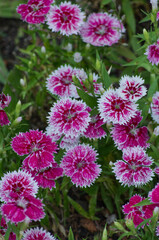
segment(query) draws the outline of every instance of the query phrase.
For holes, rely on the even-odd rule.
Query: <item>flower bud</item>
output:
[[[149,44],[150,43],[149,38],[149,34],[145,28],[143,30],[143,34],[145,38],[145,41]]]
[[[134,224],[132,219],[126,219],[126,225],[131,231],[131,232],[135,234],[136,232]]]
[[[124,228],[119,222],[115,221],[114,224],[116,228],[123,232],[127,232]]]
[[[96,70],[99,71],[100,71],[101,67],[101,63],[100,60],[96,59]]]

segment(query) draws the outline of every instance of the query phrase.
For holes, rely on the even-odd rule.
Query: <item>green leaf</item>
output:
[[[112,214],[114,210],[112,199],[112,198],[108,196],[107,192],[104,187],[103,184],[103,182],[100,187],[102,199],[105,205],[110,212]]]
[[[68,236],[68,240],[74,240],[74,235],[72,231],[72,228],[70,227]]]
[[[102,64],[102,70],[101,68],[102,74],[102,76],[103,84],[106,91],[112,83],[112,82],[106,69],[104,64]]]
[[[136,32],[136,21],[134,16],[133,9],[131,3],[131,1],[129,0],[122,0],[122,8],[126,17],[127,24],[128,24],[133,34],[134,33]]]
[[[77,88],[77,92],[78,94],[81,98],[89,107],[94,108],[96,105],[97,107],[97,99],[96,98],[91,96],[82,90]]]
[[[152,205],[152,204],[148,198],[145,199],[141,202],[138,203],[134,205],[135,207],[139,206]]]
[[[126,236],[128,237],[129,236],[133,234],[131,232],[128,232],[121,234],[121,236],[117,239],[120,240]]]
[[[78,213],[84,217],[89,219],[90,218],[88,213],[84,210],[80,204],[75,201],[70,197],[68,195],[68,199],[69,201]]]
[[[0,55],[0,83],[1,83],[5,84],[8,76],[8,72],[3,60]]]
[[[102,238],[102,240],[107,240],[108,238],[107,233],[106,224],[105,227],[103,231]]]
[[[96,184],[93,194],[91,194],[91,197],[89,201],[89,214],[91,218],[95,216],[96,207],[97,199],[98,190],[98,186]]]
[[[104,0],[101,2],[101,6],[103,6],[113,1],[111,0]]]
[[[158,89],[158,80],[155,75],[156,74],[151,74],[150,83],[150,87],[148,91],[148,95],[147,93],[148,98],[153,96],[153,95]]]

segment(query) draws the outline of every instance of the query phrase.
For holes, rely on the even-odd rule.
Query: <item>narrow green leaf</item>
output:
[[[124,233],[117,239],[120,240],[126,236],[128,237],[129,236],[133,234],[131,232],[127,232],[125,233]]]
[[[8,72],[3,60],[0,55],[0,82],[4,84],[5,84],[8,76]]]
[[[96,98],[91,96],[82,90],[77,88],[77,92],[78,94],[81,98],[89,107],[94,108],[94,106],[97,106],[97,99]]]
[[[68,196],[68,199],[69,201],[78,213],[84,217],[89,219],[90,218],[88,213],[83,209],[81,205]]]
[[[110,212],[111,213],[113,213],[114,209],[113,204],[111,197],[108,196],[107,192],[106,192],[104,187],[102,183],[101,186],[102,187],[100,187],[102,199],[105,205],[108,209]]]
[[[111,0],[104,0],[101,2],[101,6],[103,6],[113,1]]]
[[[122,0],[122,8],[126,17],[127,24],[128,24],[133,34],[134,33],[136,32],[136,22],[135,17],[133,11],[132,4],[131,6],[131,1],[129,0]]]
[[[103,231],[102,238],[102,240],[107,240],[108,238],[107,233],[106,224],[105,227]]]
[[[136,204],[133,206],[139,206],[152,205],[152,204],[148,198],[144,199],[143,201]]]
[[[97,198],[98,190],[98,186],[96,186],[94,192],[91,196],[91,197],[89,201],[89,213],[90,217],[94,217],[96,208]]]
[[[150,88],[149,88],[147,96],[150,97],[152,97],[154,93],[158,90],[158,80],[155,75],[156,74],[151,74],[150,83]]]
[[[74,240],[74,235],[72,231],[72,228],[70,227],[68,236],[68,240]]]
[[[102,64],[102,70],[101,68],[102,72],[102,76],[103,84],[106,91],[112,83],[112,82],[106,69],[104,64]]]

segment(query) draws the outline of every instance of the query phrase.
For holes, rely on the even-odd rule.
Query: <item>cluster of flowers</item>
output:
[[[138,206],[134,206],[137,204],[143,201],[145,198],[140,195],[137,194],[131,197],[128,203],[123,206],[123,211],[125,215],[126,213],[126,219],[133,219],[133,222],[135,226],[136,227],[146,219],[148,219],[152,217],[153,216],[153,212],[155,209],[155,207],[157,212],[159,208],[159,184],[157,184],[154,189],[153,188],[151,192],[149,192],[148,196],[150,199],[151,204],[150,205]],[[159,224],[156,229],[156,235],[159,236]],[[145,225],[141,226],[144,227],[144,226]]]
[[[3,109],[6,107],[8,107],[9,104],[11,100],[11,97],[7,95],[7,96],[3,93],[1,94],[0,95],[0,124],[1,126],[6,125],[8,125],[10,122],[6,113]]]
[[[17,11],[21,16],[23,20],[31,24],[35,24],[47,22],[48,26],[52,32],[59,32],[64,35],[68,36],[74,34],[80,34],[84,42],[89,43],[96,46],[106,46],[104,45],[110,46],[113,44],[118,42],[122,35],[125,30],[123,24],[117,18],[110,15],[106,13],[96,13],[90,14],[86,23],[84,23],[84,19],[85,15],[81,10],[79,6],[75,4],[71,4],[71,2],[61,2],[60,6],[52,5],[53,0],[39,0],[41,1],[33,0],[28,0],[28,4],[20,4],[17,9]]]

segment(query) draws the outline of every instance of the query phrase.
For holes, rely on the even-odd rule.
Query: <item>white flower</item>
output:
[[[74,52],[73,58],[74,56],[74,61],[77,62],[77,63],[82,61],[82,57],[80,52],[76,52],[75,54]]]

